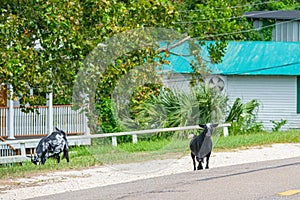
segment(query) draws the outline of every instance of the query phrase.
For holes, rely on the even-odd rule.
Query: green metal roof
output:
[[[244,41],[238,42],[230,41],[227,46],[227,50],[222,62],[219,64],[215,64],[207,63],[207,65],[211,70],[213,74],[232,75],[300,75],[300,42],[288,42],[254,41]],[[171,54],[168,60],[170,61],[170,65],[164,65],[162,70],[170,70],[176,73],[191,73],[192,71],[190,63],[194,61],[194,57],[188,56],[189,52],[188,44],[187,43],[170,50],[178,55]],[[206,48],[204,46],[201,55],[204,60],[208,60],[209,58]]]

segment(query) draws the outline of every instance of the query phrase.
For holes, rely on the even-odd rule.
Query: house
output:
[[[232,41],[228,43],[227,51],[220,64],[213,64],[207,63],[208,68],[211,70],[211,76],[208,76],[207,82],[221,90],[228,96],[230,106],[238,96],[245,102],[256,98],[260,103],[260,107],[258,113],[258,121],[262,121],[266,130],[270,130],[274,126],[269,120],[279,121],[282,119],[287,120],[287,124],[282,129],[300,129],[300,42],[278,42],[270,41],[266,42],[258,41],[254,42],[252,41],[234,42]],[[162,67],[164,71],[173,71],[170,75],[165,77],[164,84],[168,87],[179,87],[187,90],[192,71],[190,63],[193,58],[185,56],[177,56],[189,54],[187,44],[185,44],[172,50],[177,53],[169,57],[170,64]],[[203,58],[208,60],[207,52],[203,51]]]
[[[296,42],[300,41],[300,10],[286,10],[282,11],[279,10],[275,11],[256,11],[248,12],[244,13],[244,18],[245,16],[248,20],[253,22],[254,29],[255,28],[260,29],[260,28],[264,27],[264,30],[271,29],[271,34],[270,36],[272,41],[285,41]],[[267,38],[262,38],[265,39]]]

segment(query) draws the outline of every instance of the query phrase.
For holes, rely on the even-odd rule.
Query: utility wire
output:
[[[208,8],[196,10],[181,10],[177,12],[199,12],[207,10],[222,10],[230,8],[241,8],[251,6],[263,5],[266,4],[278,2],[279,1],[267,1],[269,2],[264,2],[253,4],[249,4],[234,6],[227,7],[225,8],[221,7],[215,8]]]
[[[271,27],[278,25],[285,24],[291,22],[300,20],[300,17],[298,18],[286,21],[280,22],[273,24],[260,27],[251,29],[243,30],[242,31],[230,32],[217,34],[204,36],[195,37],[195,38],[200,39],[210,38],[214,37],[225,36],[234,34],[243,33],[254,31],[258,31],[266,28]]]
[[[185,24],[199,23],[212,22],[224,20],[228,20],[241,18],[250,17],[256,15],[256,13],[252,13],[254,14],[243,15],[237,16],[226,18],[211,19],[207,20],[190,21],[186,21],[176,22],[174,23]],[[260,13],[260,15],[263,14],[269,13],[278,12],[278,10],[273,10],[275,11],[267,11]]]
[[[295,62],[286,64],[280,65],[275,66],[267,67],[256,69],[245,71],[239,71],[227,72],[227,74],[242,74],[254,72],[258,72],[267,70],[281,68],[290,66],[300,64],[300,61]]]
[[[184,24],[201,23],[212,22],[224,20],[228,20],[242,18],[251,17],[251,16],[267,14],[276,12],[285,11],[287,10],[273,10],[271,11],[260,11],[260,13],[259,14],[255,13],[253,13],[245,15],[236,16],[225,18],[211,19],[207,19],[192,21],[186,21],[174,22],[180,24]],[[300,6],[295,6],[295,8],[300,8]],[[182,20],[182,16],[181,14],[181,18]],[[187,17],[189,17],[188,15]]]

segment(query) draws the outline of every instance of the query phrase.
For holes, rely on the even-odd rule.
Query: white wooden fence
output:
[[[13,123],[12,130],[10,130],[9,123],[9,109],[5,107],[0,107],[0,136],[4,137],[33,136],[39,136],[48,134],[47,120],[48,120],[48,106],[40,106],[35,109],[35,112],[23,113],[20,107],[14,107],[13,114]],[[87,122],[86,118],[84,114],[81,110],[72,110],[72,105],[53,105],[53,126],[63,130],[68,134],[82,134],[86,133],[87,129]],[[11,134],[9,135],[9,131]]]
[[[113,146],[117,146],[117,136],[132,135],[133,144],[138,142],[137,137],[137,135],[144,134],[159,133],[175,131],[180,131],[200,129],[202,128],[197,125],[194,126],[178,127],[158,129],[145,130],[126,132],[111,133],[103,134],[84,135],[76,136],[70,136],[67,138],[70,146],[77,145],[81,145],[80,142],[81,140],[83,145],[85,140],[89,140],[92,138],[102,138],[111,137],[112,139],[112,144]],[[21,162],[27,160],[25,149],[28,148],[35,148],[38,143],[40,139],[30,139],[26,140],[13,140],[4,142],[0,142],[0,149],[5,145],[11,145],[15,147],[13,148],[20,149],[21,153],[21,155],[17,156],[10,156],[0,157],[0,164],[2,163],[6,163]],[[231,124],[221,124],[216,128],[223,128],[223,133],[226,138],[228,135],[228,128]]]

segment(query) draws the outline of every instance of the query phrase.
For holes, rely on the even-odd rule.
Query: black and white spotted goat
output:
[[[56,128],[56,130],[46,137],[42,138],[36,148],[36,154],[33,159],[32,157],[31,159],[32,163],[37,164],[35,165],[45,164],[47,158],[51,157],[55,157],[58,164],[60,161],[60,153],[63,152],[63,158],[66,158],[67,162],[69,162],[69,156],[68,154],[69,150],[68,143],[65,132]]]
[[[195,135],[191,141],[190,144],[191,156],[193,161],[194,169],[195,170],[196,170],[196,166],[195,157],[199,164],[198,165],[197,170],[202,170],[203,168],[202,163],[205,157],[206,157],[206,167],[204,168],[208,169],[209,167],[209,159],[211,154],[212,148],[212,142],[211,137],[213,133],[214,128],[218,126],[218,124],[206,124],[204,125],[200,124],[198,125],[204,129],[199,135]]]

